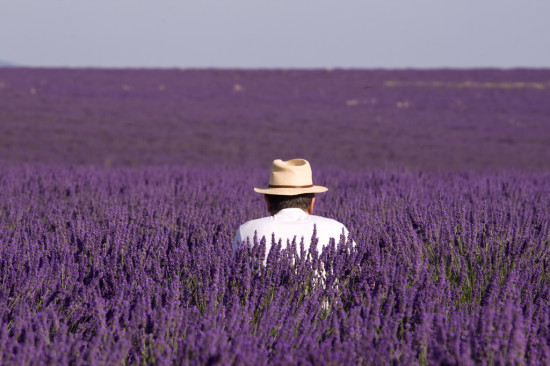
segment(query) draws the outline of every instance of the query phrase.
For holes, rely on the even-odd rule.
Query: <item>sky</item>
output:
[[[0,60],[16,65],[43,67],[190,68],[479,68],[546,68],[550,67],[550,0],[252,0],[0,0]]]

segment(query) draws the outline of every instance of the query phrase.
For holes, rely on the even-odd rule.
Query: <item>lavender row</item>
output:
[[[322,253],[302,249],[300,243],[266,253],[262,240],[233,254],[230,244],[238,224],[265,214],[261,196],[252,192],[251,186],[263,184],[263,169],[198,169],[178,167],[120,168],[30,166],[6,167],[0,175],[0,363],[113,364],[298,364],[502,364],[506,363],[541,364],[550,363],[550,295],[549,254],[550,190],[548,173],[517,173],[435,174],[374,170],[353,173],[337,169],[320,171],[315,181],[329,187],[329,192],[317,196],[316,213],[344,221],[357,243],[355,248],[343,243],[326,247]],[[326,278],[318,278],[322,267]]]
[[[308,157],[315,168],[321,165],[359,170],[367,168],[402,168],[436,171],[515,169],[531,171],[544,171],[550,169],[550,93],[550,70],[209,70],[138,70],[42,69],[0,69],[0,162],[14,164],[34,162],[107,166],[177,165],[262,166],[276,158]]]

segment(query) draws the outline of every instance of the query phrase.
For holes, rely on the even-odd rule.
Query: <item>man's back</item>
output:
[[[255,235],[259,241],[265,237],[267,253],[271,248],[272,236],[275,235],[275,242],[280,241],[283,249],[296,238],[296,244],[300,245],[303,238],[305,250],[309,249],[315,229],[318,242],[317,247],[318,253],[334,238],[336,245],[340,242],[342,234],[347,241],[348,231],[343,224],[335,220],[318,216],[312,214],[315,201],[315,194],[326,192],[328,188],[313,184],[312,173],[309,162],[304,159],[294,159],[287,161],[277,159],[273,161],[269,179],[269,185],[264,188],[254,188],[255,192],[263,194],[267,205],[267,209],[271,216],[249,221],[241,225],[237,231],[233,243],[233,248],[236,249],[240,243],[246,243],[247,239],[253,245]]]
[[[256,233],[259,242],[264,236],[266,239],[266,251],[269,252],[272,240],[272,234],[275,234],[276,243],[280,238],[282,241],[282,249],[296,237],[296,242],[298,246],[302,239],[304,240],[304,247],[307,251],[310,245],[314,230],[316,227],[316,237],[319,239],[317,249],[320,253],[323,246],[327,245],[332,237],[338,244],[342,234],[347,239],[348,235],[348,231],[342,223],[332,219],[310,214],[299,208],[287,208],[281,210],[274,215],[249,221],[240,226],[234,238],[233,246],[234,250],[240,242],[246,242],[248,237],[252,245]]]

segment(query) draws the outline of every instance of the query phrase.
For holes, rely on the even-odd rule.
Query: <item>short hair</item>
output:
[[[269,202],[271,207],[271,211],[275,213],[283,209],[290,208],[299,208],[305,210],[307,210],[309,207],[313,198],[315,197],[315,193],[307,193],[303,194],[290,196],[280,195],[264,194]]]

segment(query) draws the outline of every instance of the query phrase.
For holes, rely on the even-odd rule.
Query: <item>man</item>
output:
[[[281,239],[283,249],[296,237],[296,243],[298,246],[303,238],[305,250],[309,248],[315,227],[316,229],[316,236],[319,240],[317,249],[320,253],[323,246],[328,244],[332,237],[338,245],[342,234],[347,241],[348,231],[343,224],[335,220],[319,216],[312,215],[315,201],[315,193],[327,192],[327,187],[313,185],[311,168],[309,162],[303,159],[296,159],[285,161],[278,159],[273,161],[269,181],[269,186],[265,188],[254,188],[255,192],[264,194],[268,212],[270,216],[249,221],[239,226],[234,239],[233,246],[235,250],[242,241],[246,243],[247,237],[252,245],[256,233],[259,242],[264,236],[266,240],[266,254],[270,251],[272,240],[272,234],[274,234],[276,243]]]

